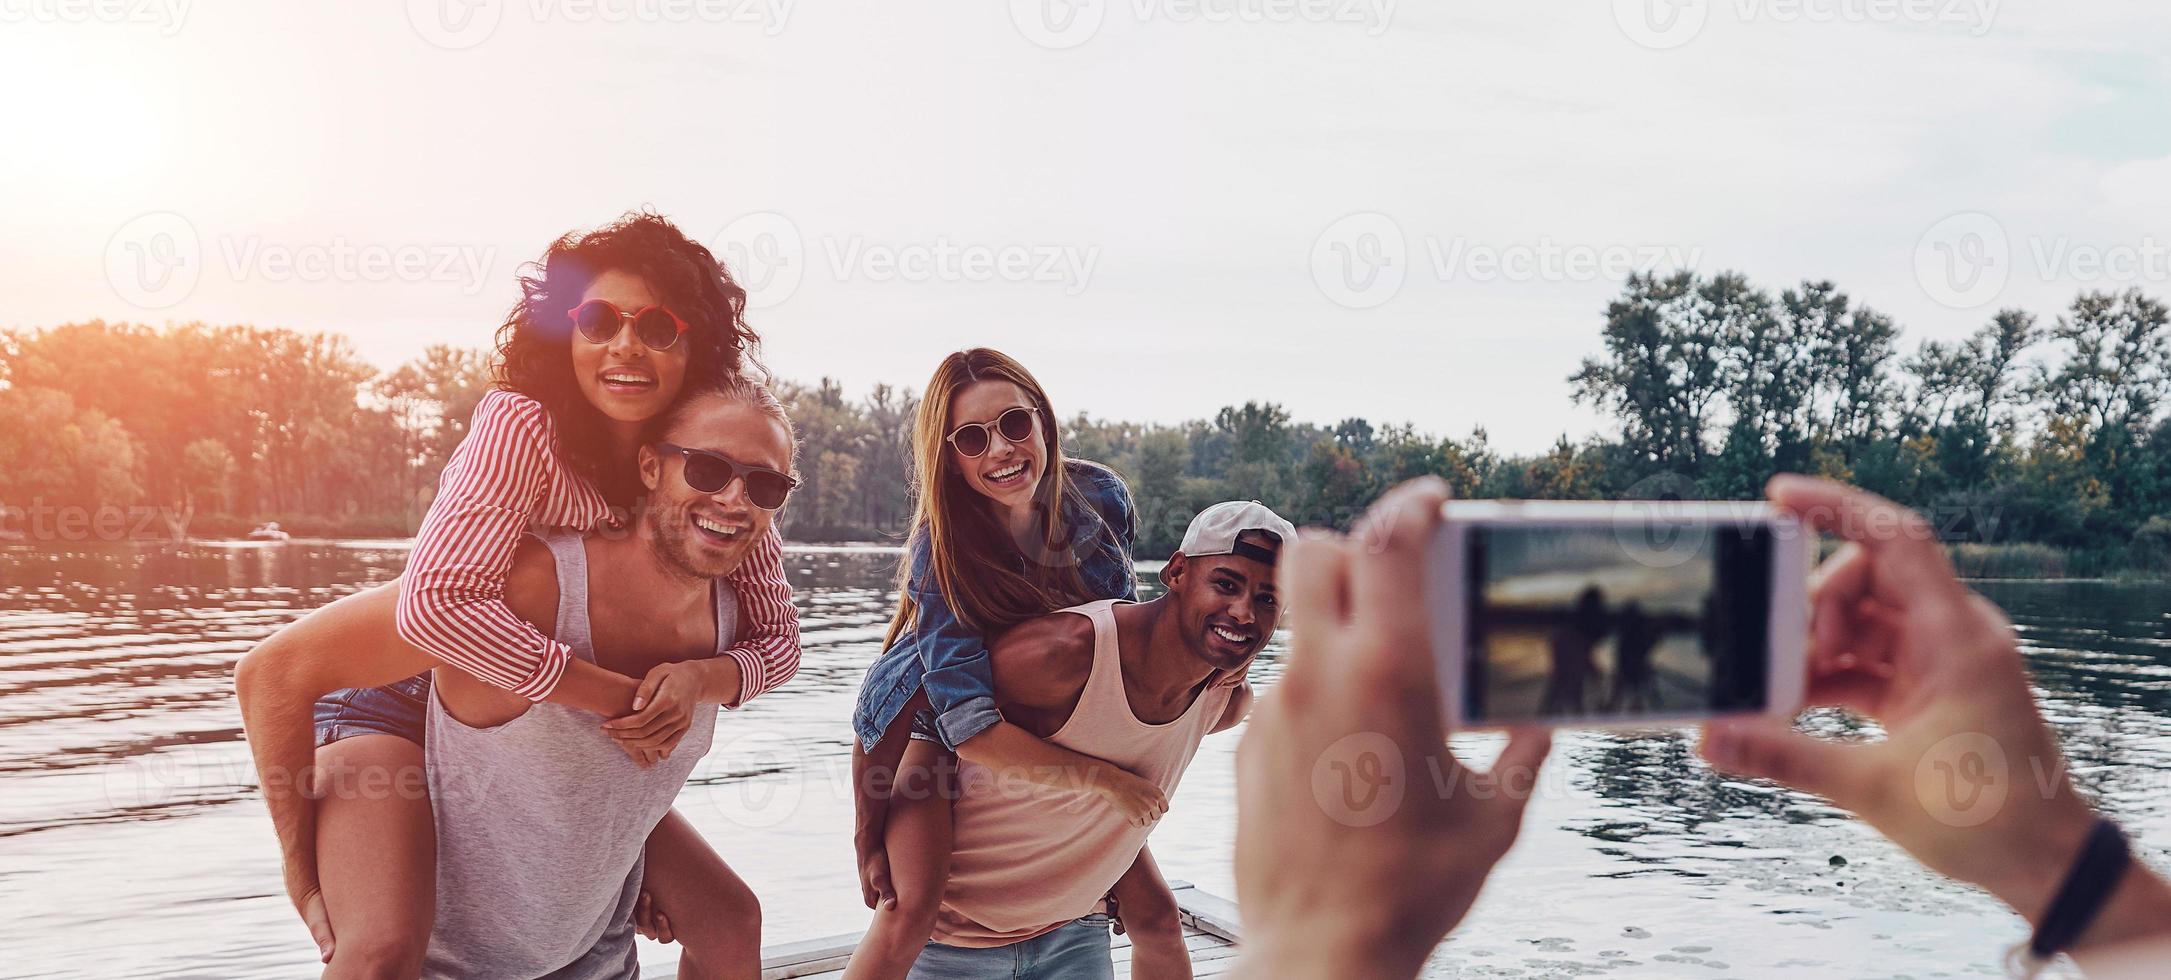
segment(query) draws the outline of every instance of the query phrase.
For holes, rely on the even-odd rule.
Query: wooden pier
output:
[[[1234,967],[1238,932],[1235,904],[1184,882],[1171,882],[1171,889],[1178,903],[1196,978],[1223,975]],[[764,952],[762,980],[834,980],[841,977],[845,965],[859,938],[856,933],[780,945]],[[1128,936],[1115,936],[1112,941],[1115,976],[1122,979],[1130,975]],[[676,970],[675,958],[660,958],[642,963],[644,977],[670,977]]]

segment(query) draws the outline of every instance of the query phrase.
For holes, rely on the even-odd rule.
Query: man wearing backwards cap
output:
[[[1273,633],[1280,614],[1274,567],[1282,544],[1294,538],[1292,525],[1258,502],[1216,503],[1197,516],[1161,574],[1167,592],[1142,604],[1109,599],[1058,611],[1012,628],[990,646],[997,697],[1006,719],[1065,748],[1107,760],[1157,784],[1170,797],[1205,735],[1235,726],[1251,704],[1245,670]],[[1151,827],[1134,827],[1105,801],[1078,788],[1047,789],[961,761],[952,862],[932,938],[909,976],[916,978],[1110,978],[1110,920],[1102,900],[1113,895],[1132,939],[1134,972],[1139,976],[1189,975],[1174,900],[1144,846]]]

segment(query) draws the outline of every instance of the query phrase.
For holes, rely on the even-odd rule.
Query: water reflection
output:
[[[287,909],[231,692],[230,666],[253,642],[312,608],[397,575],[407,557],[402,542],[296,542],[279,545],[87,550],[55,554],[0,550],[0,947],[11,955],[7,971],[78,978],[172,973],[180,963],[220,977],[284,977],[308,973],[307,941]],[[1524,837],[1467,928],[1441,950],[1439,976],[1885,974],[1995,975],[1996,943],[2017,938],[2016,920],[1981,895],[1924,873],[1854,821],[1813,797],[1716,775],[1696,761],[1690,732],[1563,735]],[[859,927],[847,849],[849,707],[891,613],[895,552],[790,550],[785,557],[801,609],[806,652],[794,682],[719,723],[719,745],[681,797],[681,807],[764,894],[770,942],[804,939]],[[1991,583],[1982,588],[2014,614],[2046,709],[2072,757],[2077,780],[2161,853],[2171,837],[2171,589],[2102,583]],[[1165,868],[1230,895],[1226,853],[1232,822],[1232,736],[1217,736],[1203,750],[1155,843]],[[1836,714],[1816,714],[1810,724],[1837,736],[1870,737],[1875,731]],[[1279,639],[1254,669],[1254,681],[1268,688],[1279,669]],[[1482,763],[1498,739],[1474,734],[1456,742]]]

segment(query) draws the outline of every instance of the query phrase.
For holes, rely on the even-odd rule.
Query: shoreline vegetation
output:
[[[1604,311],[1597,348],[1568,379],[1574,399],[1611,417],[1615,430],[1522,456],[1494,449],[1481,423],[1457,438],[1351,417],[1329,424],[1295,421],[1279,403],[1249,402],[1178,424],[1141,424],[1074,414],[1061,421],[1067,452],[1112,466],[1129,481],[1137,501],[1139,554],[1166,554],[1198,508],[1220,499],[1257,498],[1300,522],[1344,528],[1385,488],[1424,473],[1445,477],[1458,497],[1545,499],[1753,498],[1773,472],[1807,472],[1846,480],[1914,506],[1940,531],[1963,575],[1988,578],[2171,577],[2171,315],[2140,290],[2084,293],[2047,321],[2023,309],[1998,310],[1965,339],[1925,341],[1903,354],[1896,322],[1823,281],[1768,291],[1735,273],[1634,274]],[[438,345],[387,373],[364,363],[340,334],[194,323],[161,327],[95,321],[0,332],[0,541],[38,543],[237,537],[270,520],[297,537],[411,537],[492,373],[489,352]],[[787,541],[897,543],[909,518],[908,445],[917,399],[914,391],[883,383],[857,398],[828,378],[777,385],[801,432],[801,488],[779,523]]]

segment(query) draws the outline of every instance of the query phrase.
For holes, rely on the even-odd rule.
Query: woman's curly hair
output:
[[[752,369],[757,377],[766,374],[759,361],[758,337],[744,319],[747,293],[708,248],[690,238],[659,213],[632,211],[611,224],[586,232],[571,232],[552,242],[541,259],[522,267],[519,277],[523,296],[497,331],[496,386],[537,399],[551,415],[557,429],[560,454],[576,472],[593,482],[613,503],[628,503],[640,487],[631,466],[613,466],[602,414],[587,401],[576,382],[571,365],[572,322],[569,313],[597,277],[614,270],[639,276],[661,301],[688,324],[689,359],[682,392],[711,386]]]

